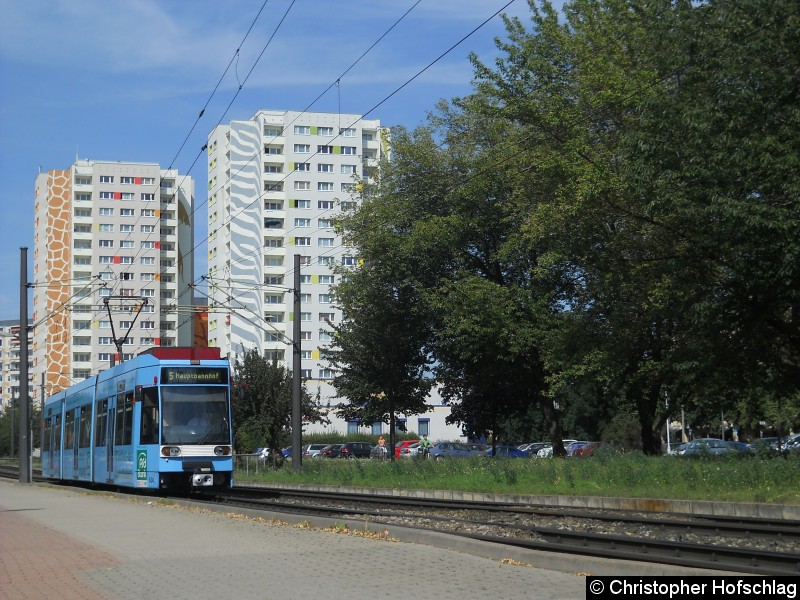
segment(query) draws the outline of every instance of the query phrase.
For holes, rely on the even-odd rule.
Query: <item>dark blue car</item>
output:
[[[527,451],[523,451],[516,447],[508,445],[497,445],[494,455],[491,446],[485,453],[485,457],[494,457],[492,456],[511,458],[526,458],[530,456]]]

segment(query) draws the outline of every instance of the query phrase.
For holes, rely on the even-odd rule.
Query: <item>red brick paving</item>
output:
[[[111,568],[121,563],[116,558],[89,545],[35,522],[19,511],[6,510],[0,507],[0,598],[12,600],[39,600],[52,598],[62,600],[106,600],[108,596],[97,593],[78,578],[80,572],[92,569]]]

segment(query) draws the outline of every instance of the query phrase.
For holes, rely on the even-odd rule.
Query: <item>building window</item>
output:
[[[333,136],[333,128],[331,127],[318,127],[317,133],[321,136]]]
[[[141,244],[141,248],[144,249],[155,249],[156,245],[156,241],[142,241]]]
[[[296,237],[294,238],[295,242],[295,246],[310,246],[311,244],[311,238],[309,237]]]
[[[307,172],[310,171],[310,163],[296,163],[295,166],[295,171],[303,171]]]
[[[333,238],[322,237],[318,239],[318,246],[321,247],[333,247],[334,243],[334,238]]]
[[[104,240],[102,239],[98,241],[98,246],[102,248],[109,248],[114,247],[114,243],[113,240]]]
[[[341,264],[344,266],[355,266],[357,263],[357,258],[352,256],[343,256],[341,260]]]
[[[312,313],[308,312],[301,312],[301,321],[311,321],[312,319]]]
[[[310,284],[312,283],[311,278],[312,280],[311,275],[301,275],[300,278],[300,283],[303,284]]]
[[[334,282],[334,275],[320,275],[319,278],[319,283],[322,284],[333,284]]]
[[[302,304],[306,304],[311,302],[311,294],[307,293],[301,293],[300,296],[300,301]]]
[[[297,190],[310,190],[311,188],[311,182],[309,181],[295,181],[294,184],[294,189]]]
[[[265,350],[264,355],[265,359],[270,362],[274,362],[283,361],[285,356],[285,350]]]
[[[318,165],[318,172],[325,173],[333,173],[334,169],[334,164],[320,163]]]
[[[312,373],[311,369],[301,369],[300,374],[301,372],[301,379],[307,380],[312,378]]]
[[[140,213],[142,217],[155,217],[155,210],[153,209],[142,209]]]
[[[342,183],[341,186],[341,191],[344,192],[353,192],[356,188],[356,184],[352,183]]]
[[[344,137],[356,137],[356,129],[352,128],[344,128],[340,130],[340,134]]]
[[[265,165],[264,168],[264,172],[267,173],[279,174],[283,172],[283,168],[282,165]]]
[[[264,190],[268,192],[279,192],[283,191],[283,182],[277,183],[264,183]]]
[[[334,257],[330,256],[319,256],[317,261],[319,266],[329,266],[327,267],[333,266],[334,262]]]
[[[265,210],[273,210],[278,211],[283,210],[283,202],[265,202],[264,206]]]
[[[357,153],[357,147],[343,146],[341,148],[341,154],[344,155],[356,155]]]
[[[318,219],[318,227],[322,229],[328,229],[333,228],[333,220],[331,219]]]
[[[309,218],[295,218],[295,227],[310,227],[311,225],[311,219]]]
[[[280,275],[265,275],[264,280],[265,285],[283,285],[284,281],[284,276]]]
[[[418,421],[418,432],[420,436],[425,435],[430,435],[429,427],[429,423],[430,423],[429,419],[424,419],[420,418]]]
[[[329,312],[325,312],[327,313],[319,313],[319,319],[320,321],[329,322],[334,322],[335,318],[335,313]]]
[[[277,137],[282,136],[282,130],[274,127],[266,126],[265,124],[263,135],[268,136]]]
[[[331,298],[329,294],[319,294],[319,302],[325,304],[327,304],[331,302]]]
[[[333,146],[325,145],[318,145],[317,150],[318,154],[333,154]]]
[[[332,200],[322,200],[318,201],[318,208],[324,210],[329,210],[334,208],[334,201]]]
[[[320,330],[319,335],[319,340],[320,342],[324,342],[333,341],[333,334],[330,332],[322,330]]]
[[[264,302],[268,304],[282,304],[284,300],[282,294],[265,294],[264,298]]]
[[[294,147],[294,152],[300,154],[306,153],[310,153],[310,145],[306,144],[295,144]]]
[[[140,196],[141,201],[154,201],[155,199],[155,194],[153,193],[142,193]]]
[[[140,260],[140,264],[143,265],[154,265],[155,263],[155,258],[153,257],[142,257]]]
[[[99,182],[102,183],[113,183],[114,181],[114,176],[102,175],[99,178]]]
[[[311,201],[309,200],[296,200],[295,203],[295,208],[300,209],[310,209],[311,207]]]
[[[132,192],[128,192],[126,193],[121,193],[121,199],[124,200],[134,200],[136,195]]]
[[[318,182],[317,187],[318,187],[318,191],[332,191],[334,190],[334,186],[333,182]]]
[[[310,126],[296,125],[294,127],[294,134],[297,135],[310,135]]]
[[[341,166],[341,173],[344,174],[349,175],[353,175],[357,173],[357,165],[343,164]]]
[[[120,184],[125,185],[132,185],[136,182],[135,181],[134,177],[129,177],[124,176],[120,177]]]
[[[113,216],[114,212],[114,209],[109,207],[101,207],[99,210],[99,215],[102,216]]]
[[[120,226],[120,232],[125,233],[133,233],[134,231],[134,225],[132,224],[124,224]]]
[[[121,240],[120,243],[120,248],[125,249],[131,249],[135,246],[133,240]]]
[[[319,370],[319,379],[333,379],[334,375],[332,369],[325,368]]]
[[[347,433],[350,435],[358,434],[358,430],[359,422],[357,421],[348,421],[347,424]]]

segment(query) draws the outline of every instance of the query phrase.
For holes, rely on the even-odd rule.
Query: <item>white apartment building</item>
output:
[[[11,405],[11,401],[19,397],[20,387],[20,333],[21,329],[19,325],[20,320],[0,320],[0,370],[2,368],[0,384],[0,407],[4,410]],[[29,368],[29,393],[33,398],[37,398],[37,390],[33,389],[32,376]],[[32,340],[29,332],[28,336],[29,348]],[[31,363],[29,358],[29,367]]]
[[[33,285],[33,333],[31,349],[33,380],[37,388],[44,381],[47,396],[115,363],[129,358],[152,346],[192,346],[191,289],[187,286],[194,281],[192,212],[194,180],[173,170],[162,170],[158,164],[78,160],[70,168],[39,173],[35,185]],[[118,356],[116,340],[122,341],[122,356]]]
[[[309,394],[320,399],[321,408],[336,406],[340,401],[330,383],[334,373],[320,355],[320,348],[331,340],[330,322],[338,322],[342,315],[331,302],[330,287],[335,284],[334,265],[358,265],[354,250],[345,247],[333,228],[334,219],[344,206],[357,200],[355,190],[360,181],[367,181],[388,151],[388,133],[377,120],[362,119],[361,115],[267,110],[260,110],[249,119],[218,126],[208,136],[208,270],[209,292],[208,326],[209,346],[218,346],[231,359],[252,348],[291,367],[293,320],[301,319],[302,376]],[[408,416],[406,427],[414,431],[431,431],[435,436],[459,437],[458,429],[443,423],[449,411],[439,405],[432,413]],[[381,432],[381,424],[346,423],[330,412],[331,428],[342,433]],[[293,314],[294,255],[301,255],[301,314]],[[307,432],[323,430],[315,425],[309,425]]]

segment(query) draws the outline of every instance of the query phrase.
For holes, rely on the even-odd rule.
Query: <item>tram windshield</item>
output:
[[[162,408],[162,444],[230,444],[230,433],[227,388],[223,387],[197,386],[162,386],[161,390]]]

